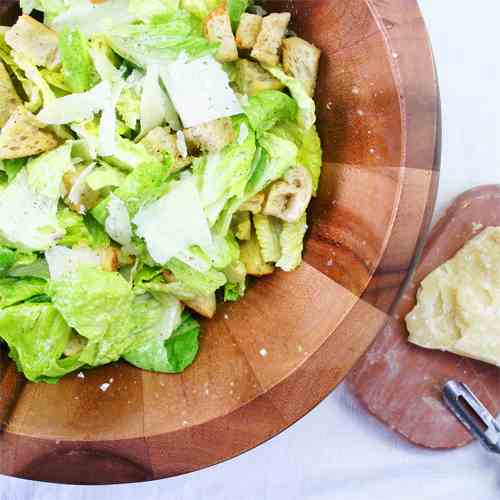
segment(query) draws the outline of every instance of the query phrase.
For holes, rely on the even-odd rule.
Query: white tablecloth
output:
[[[107,487],[78,487],[47,485],[0,477],[0,500],[158,500],[162,499],[233,500],[323,499],[328,500],[426,500],[448,498],[456,500],[492,500],[500,498],[500,459],[487,454],[476,444],[460,450],[445,452],[435,452],[419,449],[405,443],[363,412],[342,386],[295,426],[255,450],[224,464],[187,476],[145,484]],[[500,2],[496,0],[421,0],[421,6],[428,25],[435,50],[442,92],[444,133],[443,161],[438,211],[458,193],[479,184],[500,182],[500,68],[498,48],[500,44]]]

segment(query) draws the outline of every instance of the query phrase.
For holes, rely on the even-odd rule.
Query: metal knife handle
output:
[[[451,411],[461,422],[489,451],[500,454],[500,427],[495,418],[474,394],[466,384],[451,380],[445,384],[443,391],[443,397],[446,404]]]

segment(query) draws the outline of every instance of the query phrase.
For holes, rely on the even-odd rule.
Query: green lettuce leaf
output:
[[[249,0],[227,0],[227,10],[230,17],[233,31],[236,32],[238,26],[240,21],[241,15],[245,12],[249,5]]]
[[[198,322],[191,317],[189,313],[182,314],[182,322],[168,339],[160,337],[138,349],[129,352],[123,357],[126,361],[135,366],[142,369],[151,371],[167,373],[181,373],[193,362],[197,354],[199,347],[198,339],[200,334],[200,327]]]
[[[11,277],[15,277],[19,278],[28,277],[39,278],[45,280],[49,280],[49,271],[47,263],[45,259],[40,257],[35,253],[28,253],[16,251],[16,263],[9,269],[8,274]]]
[[[129,335],[131,327],[129,317],[134,298],[131,288],[125,279],[118,273],[107,272],[94,268],[81,268],[74,272],[66,274],[59,280],[52,280],[49,285],[49,293],[55,306],[70,326],[76,330],[80,335],[88,339],[87,345],[79,355],[79,359],[92,366],[96,366],[117,360],[130,344],[130,339]]]
[[[281,251],[282,249],[281,257],[276,264],[277,266],[285,271],[291,271],[297,268],[301,264],[304,240],[305,234],[307,230],[307,218],[305,213],[297,222],[291,223],[287,222],[283,224],[283,229],[280,236]]]
[[[213,268],[205,272],[201,272],[183,262],[177,258],[173,258],[166,265],[167,269],[172,272],[176,280],[195,297],[200,296],[206,296],[214,292],[226,283],[226,278],[224,274]],[[169,287],[169,285],[176,285],[176,283],[167,284],[166,290],[175,290],[174,286]],[[175,295],[174,291],[171,293]]]
[[[129,0],[129,11],[144,22],[150,21],[155,16],[172,13],[179,9],[180,5],[180,0],[150,0],[146,1],[142,0]]]
[[[249,130],[247,136],[242,143],[236,142],[227,146],[219,152],[210,154],[195,161],[193,165],[193,171],[204,209],[210,225],[214,225],[225,206],[231,198],[242,196],[252,173],[253,160],[256,149],[255,135]],[[241,127],[245,124],[244,120],[236,121],[236,126]]]
[[[314,194],[316,194],[318,188],[322,165],[322,150],[321,141],[316,128],[312,127],[305,132],[300,126],[295,123],[287,121],[281,123],[274,128],[273,133],[285,139],[293,141],[299,149],[297,157],[297,164],[305,167],[309,172],[313,181]]]
[[[84,364],[73,357],[62,358],[66,346],[72,334],[71,330],[57,310],[50,304],[24,304],[8,308],[0,311],[0,337],[6,341],[10,349],[9,356],[14,359],[19,370],[30,380],[34,382],[44,381],[53,383],[66,374],[78,369]]]
[[[214,10],[222,3],[222,0],[181,0],[181,7],[200,19],[204,19]]]
[[[21,169],[25,166],[27,162],[27,158],[19,158],[21,159],[4,160],[0,160],[0,169],[6,173],[8,182],[9,183],[13,181]]]
[[[283,120],[288,120],[292,121],[296,120],[298,109],[296,102],[286,94],[280,91],[272,90],[264,90],[250,97],[244,107],[245,112],[253,129],[258,133],[264,132],[273,128],[278,121]]]
[[[61,56],[64,78],[71,92],[81,93],[90,89],[95,83],[95,72],[89,51],[88,40],[79,29],[66,27],[59,34],[59,48]]]
[[[303,129],[308,130],[316,123],[316,109],[314,100],[307,93],[301,81],[289,76],[279,67],[266,67],[267,70],[276,78],[289,88],[290,92],[297,103],[299,109],[298,116],[298,123]]]
[[[127,177],[121,186],[112,193],[125,203],[131,217],[134,217],[144,205],[160,196],[170,173],[171,160],[168,165],[164,163],[162,164],[157,162],[143,163],[136,167]],[[110,201],[109,196],[90,212],[103,225],[108,215],[107,207]]]
[[[17,259],[16,251],[5,247],[0,247],[0,275],[3,275],[13,267]]]
[[[240,285],[237,283],[233,283],[229,282],[225,284],[224,289],[224,301],[227,302],[235,302],[239,300],[243,295],[241,292]]]
[[[265,262],[276,262],[280,259],[281,255],[280,234],[282,229],[282,225],[278,219],[260,214],[255,214],[253,218],[257,239],[260,247],[262,256]]]
[[[46,294],[47,288],[47,282],[44,280],[36,278],[0,278],[0,308],[8,307],[20,303],[37,296]]]
[[[108,33],[109,39],[114,50],[125,59],[140,67],[155,63],[168,62],[174,60],[183,52],[190,57],[199,57],[205,54],[213,52],[215,47],[203,37],[201,23],[186,10],[176,10],[166,14],[155,16],[147,23],[126,24],[114,27]]]
[[[105,188],[114,188],[122,186],[127,176],[120,170],[110,165],[103,163],[92,171],[86,178],[86,183],[91,190],[98,191]]]
[[[92,248],[100,248],[109,246],[110,241],[102,227],[90,216],[82,216],[67,208],[63,208],[58,213],[58,219],[66,234],[58,241],[58,245],[70,247],[81,245],[86,245]]]
[[[289,168],[296,164],[297,160],[298,148],[292,141],[284,139],[270,132],[264,132],[260,139],[260,150],[256,156],[256,163],[254,167],[252,176],[246,188],[247,199],[264,190],[271,182],[282,177]]]

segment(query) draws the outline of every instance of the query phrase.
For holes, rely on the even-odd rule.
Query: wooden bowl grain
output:
[[[121,362],[89,372],[84,380],[71,375],[55,386],[25,383],[4,354],[0,362],[0,472],[7,475],[61,483],[92,484],[137,482],[178,475],[218,463],[254,447],[288,427],[314,407],[334,389],[369,346],[384,323],[406,279],[429,224],[436,194],[440,141],[439,100],[432,53],[416,0],[270,0],[265,6],[271,10],[292,10],[295,31],[324,50],[317,96],[319,125],[325,151],[320,193],[312,208],[304,264],[296,273],[282,273],[260,280],[240,303],[222,306],[214,320],[205,322],[200,357],[183,375],[174,376],[146,373]],[[5,25],[17,16],[16,1],[1,0],[0,15]],[[115,379],[105,394],[98,387],[111,378]]]

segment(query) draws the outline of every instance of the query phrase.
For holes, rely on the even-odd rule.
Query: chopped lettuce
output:
[[[0,308],[4,308],[24,302],[36,296],[44,295],[47,290],[47,281],[42,279],[26,277],[27,278],[14,278],[8,277],[6,278],[0,278]]]
[[[0,246],[0,276],[2,276],[13,267],[16,262],[17,258],[16,251],[9,248]]]
[[[283,224],[283,229],[280,236],[281,251],[281,257],[276,264],[277,266],[285,271],[291,271],[297,268],[301,264],[304,239],[305,234],[307,230],[307,218],[305,213],[297,222],[289,223],[287,222]]]
[[[144,23],[126,24],[117,25],[109,30],[108,36],[114,50],[125,59],[140,67],[154,63],[162,63],[174,61],[182,52],[190,57],[199,57],[214,50],[213,46],[203,37],[201,23],[193,16],[184,10],[176,10],[161,15],[155,16],[148,22]]]
[[[250,124],[255,131],[259,133],[272,129],[279,120],[288,120],[292,121],[296,120],[298,107],[295,101],[285,93],[275,90],[266,90],[249,97],[248,101],[244,106],[244,110],[249,120]]]
[[[267,70],[276,78],[281,82],[288,87],[299,108],[298,115],[298,123],[303,129],[308,130],[316,123],[315,101],[308,94],[303,84],[300,80],[293,78],[285,73],[281,67],[266,67]]]
[[[49,272],[47,263],[45,259],[37,256],[35,253],[27,253],[16,251],[16,260],[13,266],[8,271],[8,276],[13,277],[31,277],[40,278],[45,280],[49,280]]]
[[[99,167],[95,168],[86,178],[86,183],[89,188],[95,191],[99,191],[105,188],[113,188],[120,187],[124,183],[127,176],[123,172],[116,168],[106,164],[102,163]]]
[[[296,164],[297,159],[298,149],[294,143],[289,140],[283,139],[276,135],[270,132],[264,132],[260,139],[261,150],[257,156],[252,176],[246,188],[247,197],[249,198],[262,191],[272,182],[282,177],[288,169]]]
[[[134,217],[133,222],[137,227],[137,234],[145,239],[149,253],[157,263],[163,265],[174,256],[193,245],[208,246],[212,243],[209,229],[197,191],[191,178],[187,177],[170,185],[170,191],[157,201],[145,206],[134,213],[129,206],[129,212],[138,214]]]
[[[20,159],[4,160],[0,160],[0,169],[6,173],[7,177],[8,183],[12,182],[21,169],[25,166],[27,162],[27,158],[18,158]]]
[[[146,1],[142,0],[129,0],[129,11],[138,18],[143,21],[146,22],[150,21],[153,17],[164,14],[169,14],[179,9],[180,5],[180,0],[150,0]]]
[[[297,157],[297,164],[306,168],[312,177],[314,193],[316,193],[318,188],[322,164],[322,152],[321,141],[315,126],[306,131],[296,124],[291,122],[283,122],[276,127],[272,132],[283,138],[294,141],[299,149]]]
[[[48,250],[45,255],[49,268],[50,278],[54,280],[58,280],[67,274],[76,271],[82,267],[88,267],[101,268],[101,257],[99,253],[85,246],[72,248],[68,248],[61,246],[55,246]]]
[[[188,265],[176,258],[172,258],[166,265],[167,269],[173,273],[175,280],[181,284],[192,293],[193,297],[200,296],[207,296],[215,291],[226,283],[226,278],[224,274],[214,269],[211,269],[207,272],[201,272]],[[175,289],[175,287],[170,288]]]
[[[143,137],[150,131],[164,122],[166,118],[166,110],[167,106],[165,93],[160,85],[160,70],[159,66],[155,64],[151,64],[147,68],[142,88],[141,105],[140,119],[141,125],[141,137]]]
[[[87,38],[78,28],[71,28],[67,27],[62,30],[59,35],[59,47],[63,69],[64,79],[71,92],[80,93],[84,92],[90,89],[94,80],[94,70],[91,57],[90,56]]]
[[[165,183],[169,175],[170,170],[170,166],[156,162],[142,163],[129,174],[121,186],[113,192],[115,196],[125,203],[129,213],[130,217],[134,217],[142,207],[156,198],[161,195],[162,191],[165,187]],[[90,212],[100,222],[104,224],[108,214],[108,205],[110,201],[109,196]]]
[[[18,368],[30,380],[34,382],[55,382],[64,375],[81,367],[84,363],[73,357],[63,358],[63,354],[72,334],[71,329],[53,305],[45,303],[38,304],[34,303],[14,306],[0,311],[0,337],[6,341],[10,349],[9,356],[15,361]]]
[[[252,173],[252,167],[256,146],[254,134],[249,132],[245,140],[240,144],[236,142],[229,145],[219,152],[210,154],[195,161],[193,165],[194,174],[205,212],[211,226],[214,225],[230,198],[242,196]],[[238,125],[241,126],[246,122],[240,121]]]
[[[105,222],[105,229],[109,236],[115,241],[124,246],[130,245],[132,238],[132,230],[129,213],[126,204],[119,198],[113,194],[111,194],[107,207],[108,215]]]
[[[249,0],[227,0],[227,10],[230,17],[233,31],[236,32],[238,26],[240,21],[241,15],[245,12],[249,5]]]
[[[55,306],[70,326],[76,330],[80,335],[88,339],[87,345],[79,355],[79,359],[90,365],[95,366],[115,361],[129,347],[129,339],[130,325],[129,316],[134,298],[132,291],[129,285],[119,273],[107,272],[91,267],[82,267],[74,272],[64,274],[59,280],[51,280],[49,287],[49,293]]]
[[[199,346],[198,339],[200,332],[200,328],[199,323],[195,320],[187,312],[182,315],[182,322],[175,330],[170,337],[166,339],[160,336],[143,346],[127,353],[124,357],[126,361],[135,366],[142,369],[147,370],[166,373],[181,373],[193,362],[197,354]]]
[[[282,229],[279,219],[261,214],[255,214],[253,218],[257,238],[260,247],[262,256],[265,262],[277,262],[281,256],[280,234]]]
[[[181,7],[185,9],[194,15],[201,19],[204,19],[214,10],[222,3],[222,0],[181,0]]]

